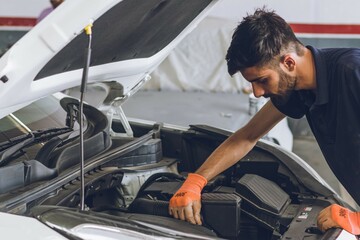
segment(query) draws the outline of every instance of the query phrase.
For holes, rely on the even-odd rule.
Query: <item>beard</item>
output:
[[[294,90],[296,85],[297,79],[297,77],[293,77],[284,72],[283,70],[279,68],[278,75],[279,73],[279,77],[278,92],[275,94],[270,94],[265,97],[270,97],[272,101],[274,101],[281,105],[286,103],[288,100],[291,94]]]

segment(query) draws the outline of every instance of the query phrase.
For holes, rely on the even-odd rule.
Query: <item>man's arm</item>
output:
[[[202,165],[196,172],[198,174],[203,176],[208,180],[210,180],[217,175],[236,163],[250,151],[255,145],[258,140],[267,133],[281,120],[286,116],[278,111],[271,101],[268,101],[264,106],[245,126],[234,133],[217,148]]]
[[[169,213],[176,218],[187,221],[194,224],[202,224],[200,219],[201,199],[201,194],[202,188],[206,185],[207,181],[211,179],[237,162],[249,152],[255,145],[258,140],[269,131],[281,120],[285,117],[272,103],[270,100],[264,106],[245,126],[234,133],[217,148],[194,174],[189,174],[187,179],[170,201],[169,208]]]

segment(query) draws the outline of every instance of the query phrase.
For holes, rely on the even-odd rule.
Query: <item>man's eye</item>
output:
[[[260,79],[259,78],[258,83],[266,83],[267,82],[267,78],[262,78],[264,79]]]

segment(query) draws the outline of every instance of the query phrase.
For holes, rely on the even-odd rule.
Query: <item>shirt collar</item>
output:
[[[324,54],[320,49],[315,48],[311,46],[306,46],[312,53],[314,59],[316,75],[316,99],[314,104],[316,105],[320,105],[328,103],[329,99],[328,84],[327,74],[326,67],[327,67]]]

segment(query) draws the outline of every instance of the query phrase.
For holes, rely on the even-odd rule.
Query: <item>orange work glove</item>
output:
[[[353,212],[348,209],[347,209],[336,204],[332,204],[332,205],[326,208],[321,211],[318,217],[318,226],[320,230],[324,231],[330,228],[336,227],[337,228],[342,228],[350,233],[354,234],[355,235],[359,235],[360,233],[360,213],[358,212]]]
[[[174,195],[170,200],[169,207],[169,214],[173,216],[178,219],[185,220],[193,224],[197,224],[202,225],[200,214],[201,206],[201,192],[204,187],[207,183],[207,180],[203,176],[194,173],[190,173],[185,181],[178,191]]]

